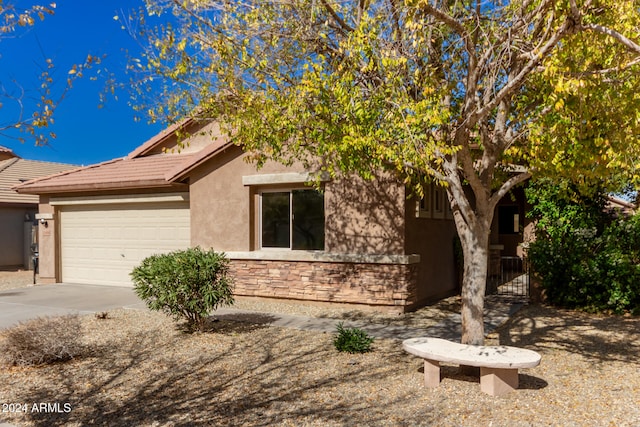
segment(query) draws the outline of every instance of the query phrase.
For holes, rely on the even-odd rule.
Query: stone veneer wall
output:
[[[376,306],[385,306],[403,311],[415,304],[418,264],[398,264],[376,263],[297,261],[281,260],[252,260],[231,258],[231,272],[235,280],[235,294],[240,296],[265,297],[323,302],[360,304]]]

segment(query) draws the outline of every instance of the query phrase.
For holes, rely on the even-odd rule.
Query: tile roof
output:
[[[234,144],[225,140],[221,139],[213,142],[209,145],[193,155],[192,159],[190,163],[186,163],[175,169],[168,171],[164,178],[170,181],[176,181],[185,177],[194,169],[215,156],[226,148]]]
[[[605,210],[615,215],[619,214],[626,215],[633,215],[637,207],[634,203],[608,194],[605,205]]]
[[[128,158],[134,158],[143,156],[148,153],[164,141],[174,135],[177,131],[194,124],[194,119],[188,118],[171,125],[148,140],[129,154]]]
[[[187,167],[195,156],[194,154],[158,154],[133,158],[126,157],[113,160],[34,180],[23,184],[16,188],[17,192],[31,194],[43,194],[99,190],[114,190],[148,188],[170,187],[174,185],[173,181],[168,181],[165,176],[170,171]]]
[[[11,188],[22,183],[22,182],[57,173],[74,168],[75,166],[67,164],[30,160],[15,157],[0,161],[0,203],[34,204],[38,204],[38,196],[27,194],[19,194]]]
[[[218,154],[231,144],[227,139],[221,136],[215,122],[197,122],[193,119],[187,119],[171,126],[150,139],[125,157],[36,179],[13,187],[19,194],[47,194],[77,192],[86,192],[112,190],[164,188],[180,185],[192,170]],[[194,134],[191,149],[177,152],[163,150],[170,139],[177,131],[190,126],[199,126],[198,131]],[[199,133],[202,128],[213,135],[204,136]]]
[[[3,146],[0,146],[0,161],[3,161],[7,159],[18,158],[19,158],[11,149]]]

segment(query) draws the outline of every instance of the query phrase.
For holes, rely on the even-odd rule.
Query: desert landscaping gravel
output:
[[[373,352],[355,355],[338,353],[332,345],[333,334],[265,326],[258,324],[263,313],[255,312],[256,323],[231,321],[221,316],[206,333],[188,334],[179,331],[167,316],[142,310],[118,310],[109,312],[105,320],[92,315],[81,316],[84,351],[73,361],[38,367],[0,367],[0,421],[22,426],[417,426],[640,426],[640,317],[599,316],[529,304],[486,340],[488,344],[501,344],[529,348],[542,354],[542,362],[537,368],[520,370],[520,389],[496,398],[480,392],[478,378],[459,374],[456,366],[443,365],[443,381],[437,389],[423,388],[422,360],[404,353],[398,340],[375,340]],[[410,316],[373,316],[374,320],[418,324],[429,315],[444,318],[460,301],[455,298]],[[264,312],[275,309],[314,312],[316,316],[365,318],[371,314],[303,307],[245,301]],[[27,411],[11,412],[4,405],[21,404]]]
[[[10,270],[6,271],[4,270],[0,270],[0,291],[24,287],[33,286],[33,271],[23,270]]]

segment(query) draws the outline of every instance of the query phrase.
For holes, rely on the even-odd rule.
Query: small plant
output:
[[[95,318],[101,320],[108,319],[109,315],[108,312],[97,312],[99,313],[95,313]]]
[[[341,321],[337,326],[337,334],[334,339],[333,343],[337,350],[341,352],[356,353],[363,353],[371,351],[371,346],[375,339],[359,328],[345,328]]]
[[[233,304],[232,281],[228,275],[229,269],[229,262],[224,254],[212,251],[204,251],[199,248],[192,248],[185,250],[175,251],[167,254],[153,255],[143,260],[141,264],[133,270],[131,274],[136,294],[142,299],[151,310],[162,311],[171,316],[176,320],[184,320],[188,331],[204,330],[206,319],[218,306]]]
[[[81,336],[81,326],[77,315],[68,315],[57,317],[41,317],[15,325],[4,332],[5,338],[0,344],[0,356],[4,362],[10,365],[21,366],[41,365],[70,360],[81,353],[82,347],[80,340]]]

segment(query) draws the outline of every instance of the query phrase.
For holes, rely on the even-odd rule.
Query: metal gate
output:
[[[513,257],[500,257],[500,264],[498,269],[490,274],[487,281],[487,293],[492,294],[525,297],[530,297],[530,284],[529,263],[527,258]]]

